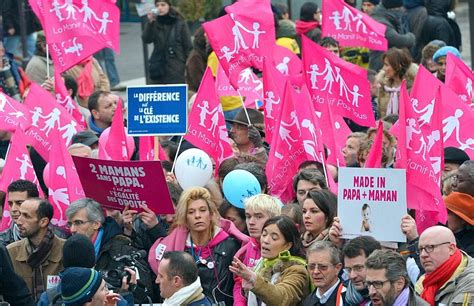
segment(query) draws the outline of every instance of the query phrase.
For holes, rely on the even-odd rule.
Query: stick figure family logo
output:
[[[76,127],[77,123],[72,120],[68,123],[63,126],[62,127],[60,121],[61,111],[57,108],[53,108],[51,112],[47,115],[43,115],[43,109],[39,106],[35,106],[33,110],[30,110],[31,114],[32,126],[36,127],[45,133],[45,136],[49,137],[50,132],[55,129],[58,131],[65,131],[61,135],[64,140],[67,147],[71,142],[73,137],[78,131]]]
[[[279,96],[275,96],[275,93],[272,91],[267,91],[264,98],[265,105],[266,117],[270,119],[275,119],[272,114],[274,105],[279,105],[281,101],[281,99]]]
[[[219,114],[218,112],[221,107],[220,104],[210,111],[209,110],[209,103],[207,100],[203,100],[196,106],[201,110],[199,115],[199,119],[200,119],[199,125],[204,128],[207,128],[208,131],[212,133],[213,137],[215,134],[219,119]],[[211,124],[209,127],[206,125],[207,117],[209,116],[211,116]]]
[[[443,141],[446,142],[453,136],[454,136],[461,149],[465,150],[466,149],[474,149],[471,145],[474,145],[474,138],[468,138],[463,142],[460,137],[461,125],[460,117],[463,117],[464,113],[461,109],[456,109],[453,114],[444,118],[442,122],[443,126]]]
[[[77,43],[77,37],[72,38],[74,39],[70,39],[61,43],[62,48],[63,47],[65,55],[66,54],[76,54],[77,57],[81,56],[81,51],[83,51],[83,44],[79,43]]]
[[[32,163],[28,154],[23,153],[22,155],[21,153],[21,158],[17,157],[16,158],[15,160],[20,163],[19,169],[20,171],[20,177],[18,178],[25,180],[27,176],[28,170],[28,169],[32,169],[34,172],[34,169]]]
[[[365,97],[359,91],[359,87],[356,83],[352,87],[352,91],[349,87],[341,74],[341,68],[334,64],[332,64],[328,58],[324,58],[325,65],[324,69],[321,73],[318,65],[314,63],[309,65],[311,70],[305,72],[309,75],[311,85],[311,89],[318,89],[324,92],[326,91],[330,94],[333,94],[333,83],[335,82],[339,87],[339,96],[346,99],[346,101],[352,101],[352,106],[359,107],[359,99]],[[325,85],[321,88],[318,84],[318,78],[320,75],[323,79]],[[353,96],[350,99],[349,95]]]
[[[66,0],[61,4],[59,0],[54,0],[51,4],[51,8],[49,12],[54,13],[57,18],[60,22],[70,21],[71,19],[75,21],[77,20],[76,13],[79,13],[83,15],[82,22],[84,24],[90,25],[91,28],[95,30],[97,27],[97,25],[101,25],[97,33],[107,35],[107,28],[109,23],[114,22],[109,18],[111,14],[107,11],[103,11],[101,17],[98,17],[97,13],[89,6],[89,0],[81,0],[82,7],[80,8],[74,4],[73,0]]]
[[[196,156],[192,156],[192,157],[187,159],[186,162],[188,166],[193,166],[201,169],[204,170],[208,167],[208,164],[204,163],[202,157],[196,158]]]
[[[236,15],[232,13],[229,15],[233,23],[232,30],[231,28],[233,39],[233,49],[226,45],[222,46],[220,50],[222,55],[218,57],[221,59],[225,58],[226,61],[229,62],[233,59],[235,55],[239,54],[241,49],[245,50],[249,49],[247,42],[249,38],[252,39],[253,37],[252,45],[252,49],[259,49],[259,43],[260,35],[266,33],[266,31],[260,30],[260,22],[253,22],[251,30],[247,28],[237,19]]]
[[[377,34],[373,32],[368,33],[367,27],[363,21],[363,16],[361,13],[353,14],[348,7],[344,6],[341,12],[337,10],[333,11],[329,18],[333,23],[336,29],[336,30],[353,31],[352,25],[355,21],[355,31],[364,33],[365,34],[373,35]],[[344,27],[341,26],[341,19],[344,23]]]
[[[245,191],[241,196],[241,197],[240,201],[243,205],[246,199],[251,197],[260,193],[260,191],[255,188],[251,189],[252,190],[246,189],[246,193]]]
[[[289,64],[291,60],[290,57],[286,56],[284,57],[283,57],[281,62],[276,65],[275,68],[283,74],[283,75],[288,76],[289,74]]]

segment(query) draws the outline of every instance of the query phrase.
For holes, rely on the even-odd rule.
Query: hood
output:
[[[122,234],[122,229],[115,220],[111,217],[107,217],[106,216],[105,221],[102,225],[102,229],[104,230],[101,245],[102,246],[114,237]]]

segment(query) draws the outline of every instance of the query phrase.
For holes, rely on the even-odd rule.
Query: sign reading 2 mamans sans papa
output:
[[[128,124],[127,131],[128,135],[142,136],[149,135],[182,135],[186,134],[188,122],[187,113],[187,84],[175,84],[173,85],[159,85],[137,86],[127,88],[128,106]]]
[[[380,241],[406,242],[406,238],[400,229],[401,219],[407,213],[406,192],[406,173],[404,169],[355,168],[348,168],[340,167],[339,172],[338,207],[338,213],[343,231],[343,238],[351,239],[357,236],[364,235],[369,235]]]
[[[91,198],[99,202],[104,207],[115,209],[121,211],[127,206],[131,209],[142,211],[144,205],[157,214],[174,214],[174,209],[160,161],[121,161],[103,160],[77,157],[73,157],[76,169],[80,178],[86,196]]]

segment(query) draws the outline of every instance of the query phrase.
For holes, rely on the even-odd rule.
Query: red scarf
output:
[[[94,82],[92,76],[92,70],[93,62],[92,57],[89,57],[79,64],[83,66],[83,69],[81,73],[77,78],[76,81],[78,85],[78,93],[77,95],[82,99],[87,99],[94,91],[95,85],[94,87]]]
[[[455,253],[447,260],[440,266],[434,271],[426,275],[425,279],[423,281],[423,287],[424,289],[421,297],[431,305],[434,306],[435,304],[435,297],[438,290],[450,279],[461,262],[462,258],[462,254],[460,250],[456,249]]]
[[[315,21],[306,22],[301,20],[297,20],[296,23],[296,30],[297,34],[301,36],[302,35],[310,31],[311,30],[321,26],[319,22]]]

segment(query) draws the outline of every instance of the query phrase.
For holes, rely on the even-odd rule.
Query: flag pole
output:
[[[50,74],[49,57],[49,46],[46,42],[46,62],[47,76],[48,80],[50,78]]]
[[[253,124],[252,123],[249,117],[247,110],[245,106],[244,101],[239,89],[237,89],[237,92],[240,98],[244,112],[248,121],[249,125]]]
[[[154,161],[159,160],[159,138],[158,136],[154,136]]]
[[[328,187],[329,190],[330,188],[330,186],[327,173],[326,164],[324,157],[323,152],[320,152],[321,160],[323,166],[323,170],[326,181],[326,183]]]
[[[171,171],[173,174],[174,172],[176,161],[178,157],[180,150],[181,145],[183,141],[183,136],[181,136],[180,139],[177,150],[177,152],[174,159]]]

